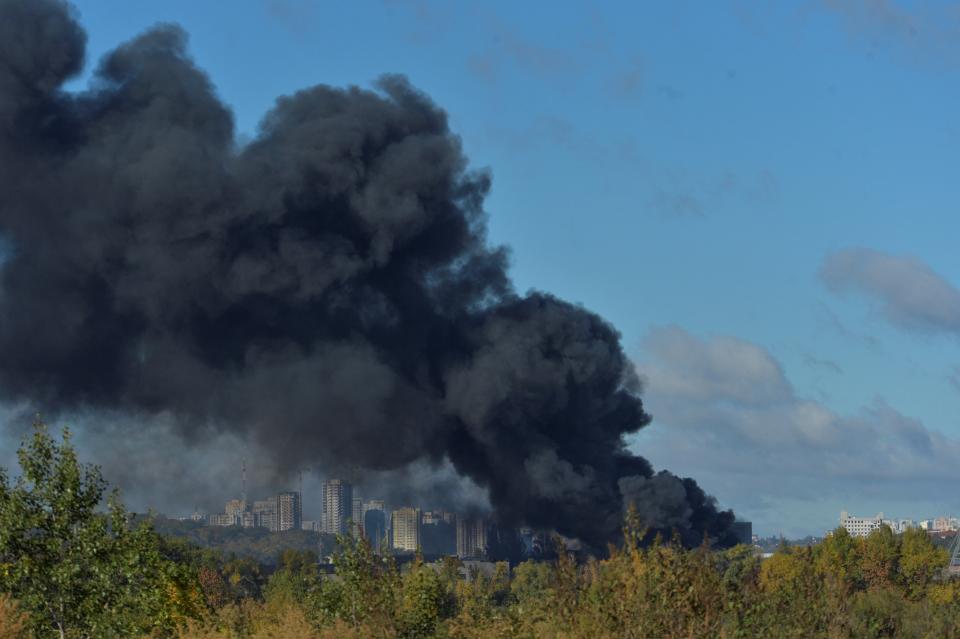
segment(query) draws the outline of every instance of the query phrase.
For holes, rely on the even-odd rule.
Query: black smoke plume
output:
[[[277,100],[251,143],[238,147],[231,113],[187,54],[185,33],[177,26],[159,25],[103,57],[86,91],[66,93],[62,84],[84,66],[85,35],[68,6],[56,0],[0,0],[0,231],[8,248],[0,292],[0,391],[7,401],[27,401],[46,410],[107,410],[135,416],[171,412],[186,439],[211,426],[254,438],[289,465],[334,465],[386,471],[420,460],[450,460],[459,473],[485,488],[499,522],[552,528],[596,546],[616,537],[626,501],[635,500],[649,525],[678,529],[695,544],[707,534],[726,542],[732,513],[719,512],[693,481],[653,472],[648,462],[625,449],[624,437],[650,422],[638,396],[639,386],[613,327],[589,311],[542,293],[516,294],[507,275],[507,251],[486,242],[484,203],[491,177],[470,167],[443,111],[400,76],[384,76],[373,91],[316,86]]]

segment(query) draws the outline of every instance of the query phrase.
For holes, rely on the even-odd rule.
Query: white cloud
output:
[[[960,291],[921,260],[916,257],[893,255],[865,248],[851,248],[831,253],[824,261],[819,272],[820,278],[830,290],[836,293],[860,292],[881,303],[884,316],[895,325],[910,330],[960,333]]]
[[[922,422],[902,414],[879,397],[853,415],[841,415],[824,404],[798,395],[777,359],[758,345],[732,337],[701,338],[673,325],[648,332],[637,367],[645,382],[645,403],[655,421],[639,439],[640,450],[657,466],[694,476],[721,499],[722,505],[729,505],[769,529],[786,525],[796,531],[818,532],[833,525],[833,505],[839,498],[848,509],[856,511],[859,504],[881,496],[889,502],[888,512],[917,507],[921,503],[945,509],[960,506],[960,499],[943,490],[960,464],[960,443],[926,427]],[[806,502],[803,512],[788,512],[782,504]],[[923,513],[903,512],[904,516],[919,516]]]

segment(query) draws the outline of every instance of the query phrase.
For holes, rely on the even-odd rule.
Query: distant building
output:
[[[416,508],[401,508],[392,512],[392,545],[394,549],[403,552],[413,552],[417,550],[420,544],[420,510]]]
[[[535,558],[542,556],[544,552],[549,546],[549,536],[546,531],[538,530],[528,527],[524,527],[519,529],[520,540],[523,547],[523,556]]]
[[[421,532],[420,545],[422,552],[426,555],[455,555],[457,550],[456,521],[456,514],[443,511],[424,511],[421,515]]]
[[[368,511],[373,510],[378,510],[382,512],[386,512],[385,502],[383,500],[373,499],[375,500],[370,500],[363,503],[363,512],[364,516]]]
[[[333,534],[345,534],[349,532],[347,523],[352,516],[353,506],[352,487],[350,483],[340,479],[330,479],[323,482],[322,495],[322,514],[323,532]]]
[[[753,543],[753,539],[752,522],[748,521],[735,521],[731,527],[731,531],[735,536],[739,544],[744,544],[749,545]]]
[[[933,522],[933,531],[938,532],[946,532],[952,530],[950,526],[950,522],[949,518],[945,517],[936,517]]]
[[[363,533],[363,499],[359,496],[355,495],[352,497],[351,522],[351,531],[357,538]]]
[[[292,530],[297,530],[301,528],[302,515],[300,495],[299,492],[287,491],[278,494],[276,498],[277,526],[277,530],[281,531]]]
[[[252,511],[255,521],[255,526],[266,528],[274,532],[278,530],[279,526],[277,508],[277,499],[262,500],[254,501]]]
[[[440,523],[455,524],[456,520],[456,514],[451,512],[435,510],[433,511],[424,511],[422,514],[422,523],[425,525],[431,525]]]
[[[225,514],[229,516],[233,519],[232,525],[242,525],[242,515],[247,509],[245,501],[240,499],[234,499],[227,502],[225,506]]]
[[[386,527],[386,517],[383,509],[378,509],[372,508],[367,510],[363,517],[363,534],[370,544],[371,548],[378,553],[384,549],[383,546],[386,541],[387,530]]]
[[[230,526],[234,525],[234,519],[233,515],[222,513],[208,515],[208,526]]]
[[[901,519],[897,521],[897,527],[895,532],[902,533],[911,528],[916,528],[916,522],[911,519]]]
[[[866,537],[873,531],[878,529],[883,524],[883,513],[878,514],[876,517],[860,517],[852,516],[846,511],[842,511],[840,515],[840,526],[846,529],[851,536],[862,537]]]
[[[308,531],[318,531],[319,522],[313,520],[303,520],[301,523],[301,529]]]
[[[483,556],[487,548],[487,523],[485,519],[477,517],[471,518],[458,518],[457,523],[457,556],[461,558],[478,558]]]
[[[211,526],[247,526],[252,525],[252,520],[251,515],[248,511],[246,501],[239,499],[234,499],[226,502],[223,513],[212,514],[207,517],[207,524]],[[189,519],[196,521],[202,520],[202,516],[199,512],[195,512]]]

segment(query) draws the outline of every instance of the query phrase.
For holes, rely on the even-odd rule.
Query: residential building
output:
[[[351,532],[358,537],[362,535],[363,529],[363,501],[361,497],[355,494],[352,498],[351,521]]]
[[[410,507],[394,510],[392,514],[392,545],[395,550],[403,552],[415,552],[420,545],[420,522],[421,513],[419,509]]]
[[[208,515],[208,526],[230,526],[235,524],[233,515],[222,513]]]
[[[433,511],[424,511],[422,514],[422,524],[427,525],[437,524],[440,523],[455,524],[456,520],[456,514],[451,512],[435,510]]]
[[[271,499],[254,501],[252,510],[255,520],[256,526],[266,528],[272,531],[277,531],[279,528],[277,508],[277,499]]]
[[[323,532],[334,534],[345,534],[349,532],[347,523],[352,516],[353,504],[352,487],[350,483],[340,479],[329,479],[324,482],[322,492],[322,514]]]
[[[487,523],[485,519],[478,517],[458,518],[457,523],[457,556],[461,558],[479,558],[483,556],[487,548]]]
[[[384,544],[387,540],[386,516],[384,510],[371,508],[366,511],[363,518],[363,533],[373,550],[378,553],[382,551]]]
[[[945,517],[936,517],[933,522],[933,530],[936,532],[946,532],[952,530],[950,526],[950,522],[949,518]]]
[[[229,516],[233,519],[233,525],[242,525],[242,515],[247,510],[245,501],[241,499],[233,499],[225,503],[225,514]]]
[[[862,537],[866,537],[872,531],[877,529],[882,525],[884,518],[882,512],[875,517],[858,517],[850,515],[847,511],[842,511],[840,515],[840,526],[847,530],[851,536]]]
[[[277,530],[281,531],[301,529],[302,513],[300,496],[299,492],[287,491],[278,494],[276,498],[277,502],[276,510],[277,514]]]

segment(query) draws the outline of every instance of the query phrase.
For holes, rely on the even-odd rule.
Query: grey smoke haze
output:
[[[400,76],[383,76],[373,90],[316,86],[277,100],[252,141],[238,149],[231,114],[186,52],[186,35],[177,26],[159,25],[109,53],[99,63],[88,91],[66,94],[60,86],[82,67],[85,36],[65,4],[56,0],[0,0],[0,230],[12,248],[3,269],[0,311],[0,392],[6,402],[27,404],[49,415],[82,415],[88,423],[110,423],[101,459],[132,454],[159,437],[177,436],[186,452],[231,441],[255,447],[278,468],[313,468],[382,478],[439,468],[439,491],[482,489],[500,522],[551,528],[596,546],[617,536],[625,501],[641,501],[641,513],[685,513],[676,500],[685,500],[691,515],[647,522],[654,526],[681,525],[684,539],[698,544],[705,532],[727,543],[732,513],[719,511],[694,482],[658,473],[651,491],[641,479],[654,476],[649,463],[625,449],[624,437],[650,422],[639,397],[639,383],[612,327],[593,313],[543,293],[516,294],[507,275],[507,250],[487,243],[483,202],[491,183],[489,173],[471,170],[444,112]],[[182,476],[204,481],[202,461],[184,453]],[[131,475],[171,471],[162,454],[152,464],[128,466]],[[452,468],[460,478],[444,489],[443,468]]]
[[[960,333],[960,291],[920,259],[910,256],[894,255],[866,248],[849,248],[832,253],[825,258],[820,270],[820,278],[831,291],[838,293],[856,292],[864,294],[881,303],[884,316],[893,324],[909,330]]]

